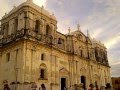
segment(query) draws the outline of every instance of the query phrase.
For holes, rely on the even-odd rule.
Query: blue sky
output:
[[[47,11],[48,10],[50,13],[54,13],[58,21],[58,31],[62,32],[63,33],[67,33],[68,31],[68,27],[71,27],[72,32],[73,31],[77,29],[77,24],[79,23],[81,27],[81,31],[85,33],[85,35],[88,29],[91,36],[91,37],[101,41],[101,42],[105,44],[108,50],[108,56],[109,62],[111,66],[111,76],[120,76],[120,0],[34,0],[34,4],[35,3],[40,6],[43,5]],[[12,9],[14,5],[18,5],[27,0],[1,0],[0,7],[0,16],[1,18],[4,14]]]

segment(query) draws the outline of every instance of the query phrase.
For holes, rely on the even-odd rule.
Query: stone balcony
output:
[[[17,30],[16,34],[12,34],[7,36],[8,37],[2,37],[4,38],[0,39],[0,47],[4,47],[3,46],[13,42],[17,41],[21,39],[27,39],[33,41],[35,41],[42,44],[46,44],[48,46],[53,47],[57,49],[60,49],[65,51],[65,46],[61,44],[61,45],[57,43],[57,40],[56,39],[52,37],[52,35],[39,34],[35,32],[32,30],[27,29],[23,29],[18,31]]]

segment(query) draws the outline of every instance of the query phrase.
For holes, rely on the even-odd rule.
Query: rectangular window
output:
[[[9,62],[10,60],[10,53],[7,53],[6,56],[6,61]]]
[[[45,78],[44,73],[45,75],[45,70],[43,69],[41,69],[40,74],[40,78]]]
[[[18,19],[17,17],[14,21],[15,25],[14,23],[14,31],[11,33],[15,34],[16,34],[16,33],[18,29]]]
[[[44,54],[41,54],[41,60],[44,60]]]

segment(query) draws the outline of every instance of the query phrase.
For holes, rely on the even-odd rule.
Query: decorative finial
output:
[[[70,34],[71,30],[69,26],[68,30],[68,34]]]
[[[77,27],[78,31],[82,31],[80,29],[80,25],[78,23]]]
[[[87,37],[90,37],[89,31],[87,29]]]
[[[41,8],[43,9],[44,8],[43,4]]]
[[[52,16],[54,16],[54,13],[52,13]]]
[[[7,15],[7,12],[4,14]]]
[[[15,4],[14,3],[13,8],[16,8]]]

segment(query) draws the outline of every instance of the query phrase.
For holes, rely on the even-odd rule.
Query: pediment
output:
[[[65,68],[61,68],[59,71],[60,73],[69,74],[69,71]]]
[[[86,36],[80,31],[75,31],[70,34],[72,35],[77,38],[77,39],[82,41],[85,42],[86,40]]]
[[[86,72],[86,71],[85,67],[83,67],[79,70],[82,71]]]

